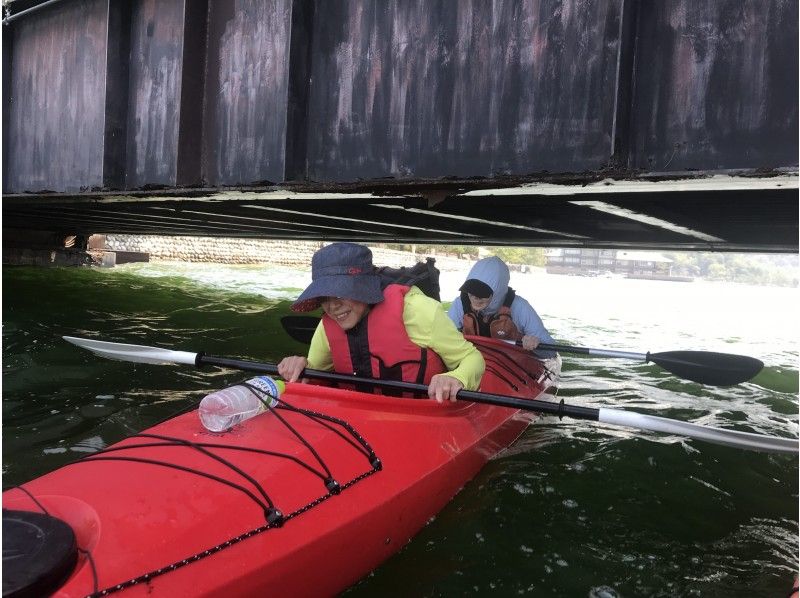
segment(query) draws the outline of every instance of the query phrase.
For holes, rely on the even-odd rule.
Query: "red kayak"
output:
[[[106,595],[121,592],[126,596],[330,596],[349,587],[406,544],[493,456],[516,440],[532,419],[529,412],[463,401],[441,404],[429,400],[386,396],[309,384],[288,384],[279,406],[218,435],[204,430],[195,409],[3,494],[3,507],[34,519],[46,511],[64,537],[58,544],[67,546],[70,527],[78,547],[73,556],[56,554],[55,543],[42,542],[27,558],[41,567],[56,596]],[[543,362],[507,343],[474,338],[488,364],[481,391],[533,399],[554,388],[559,360]],[[37,526],[24,518],[7,523],[4,510],[4,534]],[[4,550],[4,588],[10,571]]]

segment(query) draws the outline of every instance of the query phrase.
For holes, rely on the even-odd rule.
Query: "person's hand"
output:
[[[296,382],[307,365],[307,359],[302,356],[290,356],[283,359],[278,365],[278,374],[287,382]]]
[[[462,383],[457,379],[451,376],[444,374],[437,374],[431,378],[428,388],[429,397],[441,403],[445,399],[455,402],[457,393],[464,388]]]
[[[539,338],[533,335],[525,335],[522,339],[522,345],[524,349],[530,351],[534,350],[538,346],[540,342]]]

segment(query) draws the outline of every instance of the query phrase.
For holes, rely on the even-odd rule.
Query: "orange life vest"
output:
[[[339,373],[389,380],[398,380],[428,385],[432,376],[447,371],[442,359],[431,349],[421,347],[409,339],[403,319],[404,299],[410,287],[396,284],[391,284],[384,289],[384,301],[373,306],[367,316],[352,329],[346,332],[329,316],[323,315],[322,320],[332,355],[334,370]],[[379,392],[372,385],[357,385],[355,389],[366,392]],[[383,394],[393,394],[384,389]]]
[[[463,331],[464,335],[482,336],[514,341],[521,340],[523,336],[513,321],[510,308],[515,296],[515,291],[509,288],[503,303],[497,313],[490,316],[482,316],[474,312],[465,293],[462,293],[462,304],[464,308],[463,325]]]

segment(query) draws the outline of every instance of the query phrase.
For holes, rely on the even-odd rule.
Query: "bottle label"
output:
[[[265,393],[261,398],[268,403],[270,407],[274,407],[277,404],[280,393],[280,389],[274,380],[267,376],[259,376],[248,381],[251,385]]]

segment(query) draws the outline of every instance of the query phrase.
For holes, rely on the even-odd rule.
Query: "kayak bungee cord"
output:
[[[296,456],[257,448],[207,442],[194,442],[180,438],[144,432],[132,435],[127,439],[144,438],[154,439],[159,442],[148,442],[109,447],[66,465],[74,465],[102,461],[116,461],[131,462],[170,468],[199,476],[222,484],[244,493],[262,509],[265,515],[264,524],[190,556],[101,590],[98,587],[97,574],[91,552],[82,548],[77,548],[90,562],[94,582],[93,591],[89,596],[105,596],[150,580],[217,553],[246,539],[269,530],[281,527],[288,521],[306,512],[364,479],[382,470],[382,463],[366,439],[350,424],[342,419],[312,410],[300,408],[248,384],[242,383],[259,398],[281,424],[292,433],[313,456],[324,471],[318,470]],[[319,478],[325,487],[326,493],[313,499],[286,515],[277,508],[261,484],[252,476],[229,460],[208,449],[249,452],[290,460]],[[370,467],[343,484],[339,483],[318,451],[278,410],[295,414],[328,430],[342,439],[369,462]],[[247,488],[232,481],[196,468],[186,467],[175,462],[164,461],[138,456],[107,456],[112,452],[148,449],[156,447],[169,447],[189,449],[201,453],[244,479],[254,487],[263,500]],[[46,515],[50,516],[47,510],[28,489],[21,485],[15,487],[27,495]],[[265,395],[278,401],[274,407],[264,400]]]
[[[487,362],[485,366],[485,370],[493,374],[506,383],[509,387],[515,391],[519,391],[519,387],[505,376],[496,368],[491,364]]]
[[[245,532],[235,537],[183,559],[101,590],[96,590],[86,598],[97,598],[107,596],[142,583],[146,583],[160,576],[169,573],[218,553],[224,549],[234,546],[245,540],[272,529],[277,529],[287,522],[293,519],[328,500],[337,494],[330,492],[315,499],[309,503],[284,516],[280,524],[275,522],[267,523],[259,527]],[[373,468],[355,477],[340,487],[340,491],[345,491],[357,483],[378,472],[381,468]]]
[[[267,409],[274,413],[280,420],[312,453],[331,478],[332,474],[312,446],[279,414],[273,410],[282,409],[304,415],[330,430],[342,438],[365,456],[372,466],[379,468],[380,462],[370,445],[358,432],[354,427],[344,420],[325,414],[302,408],[295,407],[287,402],[246,382],[240,384],[251,390]],[[358,441],[358,446],[340,431],[330,425],[325,421],[337,424],[349,432],[351,436]],[[273,407],[270,402],[265,400],[265,395],[277,401],[277,406]]]
[[[546,378],[551,381],[554,377],[553,373],[547,366],[548,358],[541,358],[543,369],[541,376],[537,379],[532,372],[527,371],[511,357],[503,351],[486,343],[472,338],[471,341],[485,351],[484,358],[487,370],[491,371],[496,375],[501,378],[511,387],[515,390],[519,390],[519,387],[497,371],[497,369],[490,366],[490,362],[495,365],[503,369],[503,371],[519,380],[520,384],[527,387],[529,385],[526,379],[517,370],[521,371],[530,378],[539,382]],[[503,357],[505,361],[510,363],[501,363],[499,357]]]
[[[491,352],[487,352],[484,358],[486,370],[491,372],[501,379],[515,391],[519,391],[519,386],[508,378],[508,376],[513,376],[518,382],[524,386],[527,386],[527,382],[523,376],[517,372],[513,371],[510,367],[503,363],[495,356]],[[498,372],[498,368],[502,369],[504,373]],[[483,348],[489,349],[487,346]],[[530,375],[527,371],[526,374]]]
[[[363,453],[365,457],[369,460],[371,464],[379,463],[380,461],[366,442],[354,428],[349,423],[334,417],[328,415],[294,407],[284,401],[277,407],[306,414],[313,419],[339,436],[346,442],[350,444],[357,450]],[[359,442],[359,446],[350,438],[344,435],[341,431],[326,423],[325,420],[333,422],[348,430],[351,436],[355,437]]]
[[[495,347],[490,344],[476,339],[473,344],[478,345],[488,353],[484,358],[486,360],[491,358],[496,364],[501,365],[500,359],[502,358],[505,365],[502,365],[503,369],[517,377],[525,385],[526,383],[522,375],[514,370],[522,369],[514,359],[504,351],[497,347]],[[523,370],[526,375],[532,377],[531,372]]]

